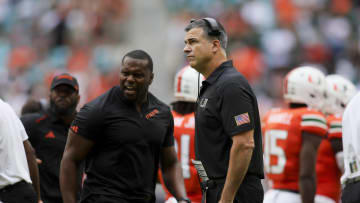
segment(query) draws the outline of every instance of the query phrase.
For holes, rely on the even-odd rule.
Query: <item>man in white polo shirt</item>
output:
[[[357,93],[347,106],[343,115],[342,126],[342,133],[345,170],[344,174],[341,178],[341,182],[345,187],[342,192],[342,203],[356,203],[360,202],[360,110],[359,106],[360,102],[360,93]]]
[[[28,140],[28,137],[21,122],[10,105],[4,102],[0,98],[0,202],[7,203],[33,203],[40,202],[39,181],[37,164],[35,158],[35,154]],[[37,195],[35,192],[36,189]]]

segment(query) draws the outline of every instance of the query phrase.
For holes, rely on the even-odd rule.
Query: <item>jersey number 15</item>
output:
[[[288,132],[284,130],[269,130],[265,132],[265,137],[264,158],[264,162],[265,170],[267,173],[274,174],[280,174],[283,172],[286,162],[286,158],[284,149],[279,146],[278,145],[278,140],[286,140],[288,135]],[[276,157],[277,161],[278,162],[271,161],[271,157]]]

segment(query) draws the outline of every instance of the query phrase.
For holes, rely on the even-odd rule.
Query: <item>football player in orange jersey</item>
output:
[[[316,188],[316,178],[315,169],[317,150],[322,138],[327,134],[327,128],[325,116],[319,110],[322,105],[325,87],[325,77],[323,73],[314,67],[304,66],[292,70],[286,77],[284,83],[284,99],[289,104],[289,108],[283,109],[274,109],[269,111],[263,120],[264,152],[264,163],[266,175],[270,184],[270,188],[265,194],[264,199],[264,203],[283,203],[287,202],[296,203],[314,203]]]
[[[344,165],[342,147],[342,115],[348,102],[356,93],[356,87],[347,79],[338,75],[328,75],[326,78],[326,88],[325,101],[323,111],[327,116],[327,124],[329,129],[328,131],[327,138],[322,140],[319,148],[316,166],[317,182],[317,188],[315,202],[318,203],[334,203],[339,202],[341,189],[340,178],[344,170]]]
[[[183,175],[188,198],[194,203],[200,203],[202,198],[202,194],[196,169],[190,160],[195,158],[194,146],[195,126],[194,114],[198,91],[198,84],[203,80],[203,76],[199,77],[199,73],[194,69],[189,66],[186,66],[176,73],[174,86],[175,92],[175,101],[172,105],[173,109],[172,113],[174,118],[174,136],[176,144],[175,146],[177,151],[178,157],[182,165]],[[176,202],[175,200],[167,190],[161,177],[160,180],[166,193],[166,198],[168,202]]]

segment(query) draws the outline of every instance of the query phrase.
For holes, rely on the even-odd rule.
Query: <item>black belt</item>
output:
[[[0,189],[0,193],[6,192],[15,188],[19,186],[29,184],[25,181],[24,180],[20,181],[14,184],[5,186],[4,188]]]
[[[200,182],[201,189],[204,191],[210,189],[211,189],[217,186],[218,185],[223,185],[225,182],[225,177],[221,178],[213,178],[207,181],[204,181]],[[252,177],[256,177],[260,179],[258,175],[248,174],[246,174],[243,180],[243,182],[249,181],[249,178]]]
[[[225,178],[222,178],[218,179],[209,179],[211,180],[201,182],[200,185],[203,191],[214,188],[218,185],[220,184],[224,184],[225,182]]]
[[[360,176],[354,178],[348,179],[345,181],[345,185],[346,185],[358,182],[360,181]]]
[[[209,189],[212,189],[219,185],[224,185],[226,178],[224,177],[222,178],[215,178],[205,181],[200,182],[200,184],[202,191],[203,194],[202,203],[206,203],[206,194]],[[246,174],[243,180],[243,184],[244,183],[250,180],[248,179],[254,177],[261,179],[262,178],[258,176],[260,175],[251,174],[249,173],[247,174]]]
[[[202,203],[206,203],[206,199],[207,191],[210,189],[214,188],[218,185],[226,183],[225,182],[225,178],[220,178],[218,179],[212,179],[205,181],[200,182],[200,184],[202,191],[203,194]]]

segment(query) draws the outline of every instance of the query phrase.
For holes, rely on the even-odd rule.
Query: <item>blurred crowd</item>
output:
[[[47,98],[49,84],[54,74],[58,74],[62,72],[70,72],[78,77],[81,85],[80,92],[82,99],[82,103],[89,101],[117,83],[117,74],[113,74],[119,61],[112,53],[116,53],[118,46],[126,38],[126,29],[123,25],[129,15],[128,0],[113,0],[91,1],[81,0],[77,1],[63,0],[2,0],[0,6],[0,96],[10,103],[18,113],[24,103],[28,98],[37,99]]]
[[[184,28],[191,18],[198,18],[206,16],[214,17],[224,24],[229,36],[229,55],[234,61],[236,68],[246,76],[256,91],[260,105],[261,114],[271,107],[280,104],[282,78],[290,69],[303,64],[311,64],[318,67],[328,74],[336,73],[344,76],[358,84],[360,74],[358,70],[360,55],[360,14],[360,2],[353,0],[189,0],[161,0],[169,16],[167,32],[169,42],[175,45],[181,51],[183,47]],[[132,15],[131,0],[72,1],[68,0],[2,0],[0,4],[0,97],[6,99],[18,112],[27,98],[46,98],[49,82],[54,74],[67,71],[79,78],[81,101],[79,106],[104,92],[118,82],[117,69],[121,59],[115,54],[130,37],[127,27]],[[168,68],[177,69],[186,64],[183,54],[170,58],[178,57],[177,63]]]

